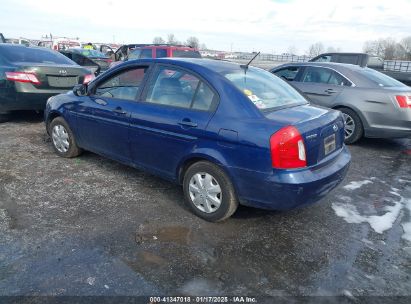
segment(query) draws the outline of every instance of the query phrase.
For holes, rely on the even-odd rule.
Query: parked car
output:
[[[14,44],[19,44],[27,46],[35,46],[29,39],[21,38],[6,38],[5,41],[5,43]]]
[[[70,38],[60,37],[62,38],[58,38],[52,39],[52,43],[51,45],[52,49],[58,51],[67,50],[73,48],[79,48],[81,47],[81,43],[78,40]]]
[[[345,119],[345,142],[349,144],[356,142],[362,137],[387,138],[411,137],[411,88],[392,78],[372,69],[349,64],[317,62],[309,62],[307,63],[292,63],[279,66],[271,70],[272,73],[284,79],[307,96],[314,104],[342,111]]]
[[[80,65],[92,71],[96,76],[101,73],[105,72],[109,68],[112,61],[109,56],[107,56],[100,52],[95,50],[89,50],[85,49],[74,48],[59,52],[61,53],[75,62]]]
[[[342,114],[338,111],[312,106],[301,95],[285,82],[264,70],[228,62],[198,59],[176,59],[165,58],[128,61],[106,72],[87,85],[77,86],[72,92],[50,98],[45,113],[47,131],[51,136],[53,146],[57,154],[63,157],[76,157],[85,149],[144,170],[183,185],[185,199],[195,214],[209,221],[219,221],[227,218],[234,213],[239,203],[245,205],[268,209],[288,209],[309,204],[319,200],[340,183],[346,174],[350,161],[350,153],[344,145],[344,125]]]
[[[48,49],[35,47],[27,47],[23,45],[0,44],[0,120],[3,121],[7,120],[11,111],[16,110],[44,110],[48,98],[54,95],[65,92],[72,89],[76,84],[88,82],[95,77],[88,70],[83,68],[59,53]]]
[[[173,57],[186,58],[201,58],[199,51],[191,47],[180,45],[153,44],[152,44],[141,45],[133,45],[133,48],[127,48],[127,53],[124,53],[121,47],[116,53],[116,62],[111,63],[111,68],[119,64],[124,61],[136,59],[153,58]]]
[[[362,67],[368,67],[374,69],[403,83],[410,86],[411,84],[411,72],[387,70],[384,69],[384,61],[382,58],[375,56],[371,56],[365,53],[326,53],[317,56],[310,60],[310,62],[329,62],[344,63],[358,65]],[[411,63],[410,68],[411,70]]]

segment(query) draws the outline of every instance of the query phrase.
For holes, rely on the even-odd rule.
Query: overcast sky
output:
[[[398,40],[406,36],[411,36],[411,0],[335,0],[322,1],[312,0],[255,0],[251,1],[217,0],[161,0],[149,1],[127,0],[64,0],[0,0],[0,31],[7,37],[24,37],[38,39],[43,35],[51,33],[56,36],[79,37],[81,41],[129,43],[151,43],[154,36],[161,36],[166,39],[168,33],[174,33],[178,40],[183,41],[190,36],[196,36],[211,49],[242,51],[259,51],[279,54],[287,51],[293,45],[299,54],[303,54],[311,44],[320,41],[327,47],[338,47],[345,51],[361,51],[364,41],[380,38],[391,37]]]

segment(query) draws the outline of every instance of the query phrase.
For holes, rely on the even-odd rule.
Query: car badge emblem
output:
[[[335,123],[333,127],[334,132],[337,132],[338,131],[338,127]]]
[[[63,76],[67,75],[67,71],[65,70],[59,70],[59,74]]]

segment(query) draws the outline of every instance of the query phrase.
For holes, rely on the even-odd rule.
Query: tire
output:
[[[82,150],[77,145],[74,135],[66,121],[61,117],[57,117],[53,119],[49,126],[49,132],[51,139],[52,144],[55,151],[59,156],[66,158],[73,158],[81,154]]]
[[[11,117],[10,113],[0,113],[0,123],[6,122],[10,120],[10,115]]]
[[[353,110],[346,108],[340,108],[339,110],[343,113],[345,125],[345,143],[348,144],[352,144],[356,142],[363,137],[363,125],[360,118]],[[352,126],[352,129],[349,127]]]
[[[223,221],[231,216],[236,210],[238,206],[238,202],[233,185],[229,178],[223,170],[215,164],[205,161],[200,161],[190,166],[184,174],[183,189],[186,202],[187,202],[194,214],[208,221],[213,222]],[[220,202],[219,206],[215,203],[219,201]]]

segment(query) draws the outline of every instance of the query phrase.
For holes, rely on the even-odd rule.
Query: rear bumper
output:
[[[368,119],[371,123],[364,128],[365,137],[376,138],[402,138],[411,137],[411,109],[403,109],[390,113],[377,113],[373,112],[368,114]]]
[[[351,158],[351,154],[345,146],[338,152],[338,156],[331,159],[326,159],[316,166],[300,170],[275,170],[271,173],[256,173],[241,169],[237,169],[231,168],[241,204],[264,209],[277,210],[286,210],[314,203],[324,197],[344,179],[347,173]]]

